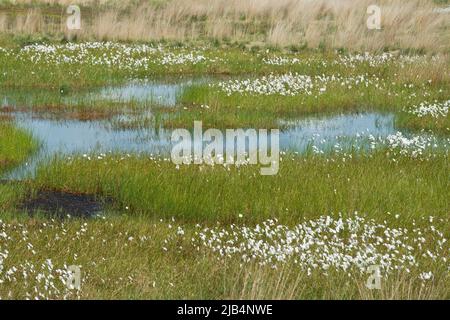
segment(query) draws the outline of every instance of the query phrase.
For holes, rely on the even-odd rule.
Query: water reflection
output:
[[[19,126],[30,131],[43,145],[39,152],[35,155],[25,164],[17,168],[8,174],[7,178],[21,179],[27,176],[32,176],[38,163],[58,154],[62,155],[112,152],[156,154],[169,156],[172,145],[170,140],[172,131],[153,127],[145,127],[116,130],[111,129],[108,121],[93,121],[85,122],[74,120],[60,121],[32,117],[29,113],[16,113],[16,121]],[[289,123],[290,129],[280,132],[280,150],[297,152],[302,153],[313,145],[324,151],[333,148],[338,144],[343,148],[367,148],[367,137],[383,138],[395,132],[393,115],[389,114],[367,113],[331,116],[323,118],[310,118]],[[256,150],[248,150],[252,152]]]
[[[49,103],[59,103],[67,105],[95,103],[97,101],[106,101],[126,103],[133,102],[151,102],[166,106],[174,106],[183,89],[194,84],[210,83],[221,79],[203,76],[201,77],[182,77],[174,79],[154,80],[136,80],[128,82],[122,85],[112,85],[88,90],[76,91],[71,91],[70,88],[61,87],[53,90],[21,89],[8,90],[4,91],[0,90],[2,98],[0,102],[2,107],[31,107],[35,105],[45,105]]]

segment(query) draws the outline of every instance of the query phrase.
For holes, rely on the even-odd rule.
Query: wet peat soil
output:
[[[102,213],[110,200],[100,200],[95,195],[71,193],[57,190],[47,190],[43,189],[33,193],[27,192],[24,197],[17,206],[17,209],[26,213],[33,215],[39,212],[52,217],[62,218],[71,217],[88,218]],[[11,184],[26,183],[21,181],[0,180],[0,184]]]

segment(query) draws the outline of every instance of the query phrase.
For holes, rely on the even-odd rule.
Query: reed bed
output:
[[[28,9],[16,14],[7,11],[0,13],[0,32],[13,33],[57,35],[87,40],[153,41],[160,40],[188,41],[206,39],[277,46],[292,46],[312,48],[345,48],[353,50],[362,50],[375,51],[387,48],[416,49],[434,51],[448,51],[449,35],[449,24],[448,13],[439,10],[440,6],[429,0],[414,0],[406,2],[399,0],[385,0],[377,2],[381,9],[381,30],[369,30],[366,24],[369,15],[366,9],[373,3],[368,0],[357,1],[345,0],[282,0],[278,1],[264,0],[184,0],[124,2],[118,1],[80,1],[82,17],[82,26],[80,31],[67,31],[65,9],[69,2],[65,1],[42,1],[37,5],[28,1],[17,2]],[[51,10],[39,4],[50,4]]]

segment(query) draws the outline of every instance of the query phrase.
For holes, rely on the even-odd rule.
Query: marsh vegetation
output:
[[[87,26],[77,34],[65,34],[59,13],[66,1],[17,2],[0,8],[0,95],[0,297],[37,299],[118,298],[177,298],[224,299],[228,298],[343,299],[449,299],[449,258],[450,117],[450,73],[448,17],[434,11],[436,3],[416,0],[405,6],[394,0],[383,2],[388,7],[384,30],[372,35],[364,26],[365,4],[296,1],[216,1],[208,7],[205,1],[171,1],[141,2],[137,6],[123,2],[83,2],[82,9],[88,12]],[[175,165],[170,158],[172,128],[192,128],[194,121],[202,121],[204,128],[271,128],[280,129],[280,167],[277,176],[260,176],[258,167],[245,162],[235,165]],[[82,283],[80,291],[65,287],[69,265],[81,265]],[[370,265],[381,266],[382,289],[372,291],[365,286]],[[18,23],[24,15],[28,22]]]

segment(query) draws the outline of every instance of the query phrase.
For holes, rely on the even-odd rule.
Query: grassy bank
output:
[[[393,242],[403,243],[405,237],[410,237],[411,250],[416,257],[408,272],[391,270],[389,275],[381,280],[381,290],[370,290],[365,286],[369,275],[352,267],[348,271],[336,270],[334,266],[324,268],[320,265],[308,271],[292,259],[272,265],[261,266],[257,259],[245,262],[238,256],[224,256],[212,250],[199,239],[199,232],[206,232],[201,227],[169,220],[164,221],[124,217],[111,217],[89,221],[77,220],[56,221],[13,217],[4,214],[0,226],[0,231],[5,233],[6,237],[2,242],[2,250],[10,250],[0,261],[4,269],[0,294],[2,298],[53,299],[57,298],[116,299],[309,299],[448,299],[448,274],[443,258],[448,247],[436,245],[440,239],[439,230],[448,230],[448,221],[444,223],[437,217],[433,223],[420,219],[413,225],[407,223],[400,229],[380,228],[379,238],[382,242],[377,244],[375,238],[369,237],[375,247],[374,255],[386,253],[385,261],[401,261],[402,254],[410,255],[399,245],[393,245],[400,250],[398,255],[385,248]],[[81,266],[81,290],[67,290],[64,284],[66,267],[71,265]],[[345,225],[346,230],[337,237],[345,242],[350,240],[345,234],[356,232]],[[358,237],[361,243],[352,255],[364,248],[367,240]],[[422,233],[424,237],[419,249],[415,241],[421,238]],[[436,257],[434,261],[426,254],[427,250]],[[428,279],[423,273],[431,272],[432,277]],[[283,233],[273,227],[274,231],[283,237]],[[366,222],[358,221],[363,229]],[[391,233],[395,242],[390,241]],[[404,228],[412,228],[408,232]]]
[[[0,175],[2,175],[8,170],[18,165],[27,159],[38,147],[38,142],[34,140],[28,132],[17,128],[11,124],[0,120]],[[26,187],[19,185],[4,184],[3,180],[0,184],[0,209],[2,212],[15,206],[24,194]]]
[[[366,75],[392,79],[399,83],[427,81],[431,79],[435,85],[449,80],[448,72],[442,72],[449,64],[448,55],[444,53],[438,54],[431,52],[426,55],[418,51],[381,51],[375,54],[359,54],[349,50],[282,50],[275,48],[266,49],[259,47],[251,49],[234,46],[223,48],[207,45],[197,45],[155,42],[151,43],[91,42],[63,43],[45,41],[22,44],[17,42],[11,47],[3,47],[0,51],[0,66],[3,71],[0,77],[0,86],[7,88],[43,88],[68,91],[86,88],[91,89],[102,85],[123,83],[131,79],[142,79],[157,78],[162,76],[178,78],[182,75],[244,75],[242,76],[294,73],[305,74],[311,76],[334,75],[339,76]]]
[[[22,130],[18,129],[11,124],[0,121],[0,174],[4,172],[8,169],[23,162],[38,146],[37,142],[33,140],[30,134]]]
[[[410,55],[388,52],[377,54],[363,54],[336,52],[305,51],[294,53],[272,49],[268,51],[234,48],[222,49],[209,47],[171,46],[112,43],[85,43],[60,45],[47,43],[9,49],[0,52],[0,65],[4,71],[0,78],[0,89],[7,99],[1,111],[32,111],[39,115],[82,120],[108,119],[123,113],[132,113],[138,118],[125,125],[129,127],[152,124],[173,128],[190,126],[194,120],[201,119],[206,127],[250,127],[271,128],[280,127],[279,120],[295,119],[309,115],[370,111],[393,112],[399,117],[398,126],[416,130],[425,129],[448,134],[448,113],[433,123],[429,117],[418,118],[408,115],[408,109],[425,102],[446,101],[450,90],[449,55]],[[120,87],[150,80],[162,84],[179,84],[192,81],[177,97],[175,108],[163,108],[157,97],[140,99],[127,97]],[[153,122],[148,119],[148,113],[141,116],[142,111],[149,111],[154,115]],[[109,94],[101,91],[106,88],[119,89]]]
[[[302,118],[306,116],[370,111],[393,112],[399,116],[398,126],[410,129],[423,129],[436,130],[442,133],[448,133],[449,123],[448,114],[443,115],[436,121],[430,121],[430,117],[419,118],[415,116],[408,115],[407,110],[425,101],[446,101],[450,88],[448,84],[431,85],[427,82],[406,88],[405,83],[397,83],[388,79],[377,81],[363,76],[363,80],[356,80],[352,77],[329,81],[319,81],[305,91],[289,95],[275,92],[266,94],[257,94],[245,92],[252,85],[240,87],[238,92],[225,92],[220,88],[206,85],[196,86],[186,89],[180,99],[180,103],[183,107],[176,112],[172,112],[162,121],[166,126],[175,128],[189,126],[197,119],[202,119],[204,126],[214,128],[252,127],[263,128],[280,128],[279,120]],[[280,81],[281,85],[288,87],[294,85],[284,81]],[[233,88],[236,84],[231,81],[224,84]]]
[[[153,217],[173,217],[194,222],[219,220],[225,222],[248,221],[260,221],[274,216],[284,222],[295,221],[300,218],[309,218],[324,212],[347,212],[361,211],[368,212],[371,217],[386,217],[386,212],[397,212],[405,222],[426,214],[444,216],[449,208],[447,193],[449,178],[448,157],[440,156],[427,160],[410,159],[404,156],[394,160],[377,153],[369,157],[354,154],[345,156],[339,155],[329,158],[314,155],[291,159],[288,155],[280,164],[280,172],[274,176],[261,176],[257,167],[225,168],[221,166],[183,166],[178,169],[169,161],[152,160],[141,157],[94,157],[90,158],[76,157],[72,160],[62,159],[40,168],[36,180],[36,185],[74,192],[91,193],[114,199],[116,208],[124,210],[130,215],[141,215]]]
[[[5,235],[0,250],[3,254],[0,263],[4,271],[1,275],[0,298],[59,299],[65,298],[108,299],[257,299],[448,299],[448,272],[445,260],[448,244],[442,239],[448,237],[448,157],[441,155],[413,159],[406,156],[388,156],[380,151],[370,156],[352,155],[284,157],[279,174],[272,177],[262,177],[254,166],[237,168],[183,166],[178,169],[170,162],[132,156],[76,157],[72,160],[62,159],[41,167],[34,182],[25,187],[16,184],[9,186],[10,194],[2,192],[3,213],[0,223],[0,233]],[[110,199],[112,205],[101,216],[89,219],[52,219],[44,215],[29,216],[14,208],[30,190],[47,188],[76,193],[92,193]],[[380,290],[370,290],[365,286],[370,274],[365,271],[367,264],[378,264],[384,269]],[[65,286],[67,266],[81,266],[81,290],[70,290]],[[351,261],[347,269],[342,269],[341,260],[326,256],[331,252]],[[292,251],[298,240],[304,251]],[[360,254],[368,256],[359,260]]]

